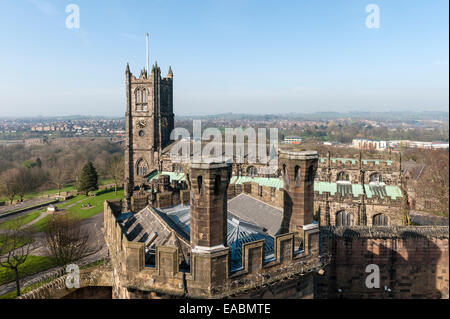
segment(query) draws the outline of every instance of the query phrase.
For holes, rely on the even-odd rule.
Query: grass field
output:
[[[21,237],[17,239],[17,243],[16,248],[22,247],[22,246],[32,242],[33,240],[32,238],[27,236],[28,237]],[[0,234],[0,247],[2,247],[2,251],[10,251],[12,248],[12,244],[7,243],[9,244],[4,247],[3,246],[5,239],[6,235],[2,234]],[[11,241],[9,242],[11,243]]]
[[[21,278],[27,276],[34,274],[38,272],[46,270],[55,266],[54,262],[52,258],[48,257],[29,255],[27,258],[25,263],[19,266],[19,273]],[[0,266],[0,285],[5,283],[10,282],[15,280],[15,276],[14,271]]]
[[[36,192],[25,194],[24,199],[30,199],[46,195],[58,194],[58,190],[55,188],[51,188],[40,192]],[[76,190],[76,189],[75,185],[69,184],[67,185],[61,189],[61,192],[67,192],[71,191]],[[99,182],[99,186],[100,186],[112,184],[115,182],[111,179],[100,179]],[[9,202],[9,199],[8,199],[4,197],[0,196],[0,202],[2,201]],[[14,200],[18,200],[20,199],[17,195],[14,199]]]
[[[21,224],[24,225],[28,224],[29,223],[39,217],[42,211],[46,210],[44,209],[42,209],[42,210],[34,212],[32,212],[24,216],[23,216],[9,220],[5,222],[0,223],[0,229],[9,229],[13,226],[14,226],[15,221],[19,218],[22,219]]]
[[[122,198],[123,196],[123,189],[117,191],[117,196],[114,191],[98,191],[96,196],[92,196],[78,195],[73,198],[64,204],[58,205],[58,209],[62,210],[66,209],[70,215],[75,216],[83,220],[91,217],[95,215],[103,212],[104,205],[104,201],[107,200]],[[50,216],[46,216],[46,217],[33,224],[33,229],[38,232],[42,232]],[[89,208],[83,208],[80,206],[89,204],[92,206]]]

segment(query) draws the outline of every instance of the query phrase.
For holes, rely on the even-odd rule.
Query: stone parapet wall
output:
[[[321,267],[319,260],[319,228],[308,229],[299,234],[285,234],[275,237],[275,253],[273,258],[265,261],[262,248],[265,241],[257,241],[243,244],[242,269],[234,272],[230,272],[230,248],[219,249],[209,252],[200,252],[191,251],[191,258],[190,271],[179,271],[179,253],[177,247],[163,246],[156,246],[156,265],[151,267],[145,265],[144,250],[144,243],[128,241],[116,220],[114,213],[106,201],[104,229],[106,242],[110,250],[111,263],[116,274],[113,289],[113,297],[118,298],[138,297],[133,294],[145,295],[149,298],[166,295],[199,298],[219,298],[234,295],[238,296],[265,285],[274,285],[281,280],[290,280],[297,276],[303,276]],[[300,251],[296,245],[297,242],[302,242],[304,248]],[[296,241],[296,235],[302,239]],[[299,292],[300,296],[305,293]]]
[[[331,261],[325,268],[324,276],[318,276],[318,298],[372,298],[376,299],[385,298],[397,299],[402,298],[449,298],[449,281],[448,226],[381,227],[366,227],[360,226],[351,228],[335,227],[324,227],[321,231],[321,253],[328,253],[332,256]],[[366,272],[366,267],[371,264],[378,265],[380,272],[380,288],[367,288],[366,280],[370,272]]]

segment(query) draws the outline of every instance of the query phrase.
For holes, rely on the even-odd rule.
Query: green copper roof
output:
[[[363,189],[361,184],[343,184],[319,181],[314,181],[314,190],[321,194],[328,191],[332,197],[337,193],[341,193],[344,197],[347,193],[351,193],[356,198],[363,194]],[[389,197],[394,200],[402,197],[402,191],[398,186],[390,185],[379,185],[365,184],[367,198],[371,198],[375,196],[382,198]],[[230,183],[239,185],[248,182],[254,182],[262,186],[273,187],[277,189],[282,189],[284,186],[282,179],[278,178],[253,177],[247,176],[232,176]],[[170,172],[164,172],[166,171],[151,175],[148,178],[149,182],[161,175],[169,175],[171,181],[185,181],[185,177],[184,173]]]
[[[282,180],[278,178],[270,178],[258,177],[242,176],[236,177],[238,176],[233,176],[230,181],[230,184],[241,184],[247,182],[254,182],[262,186],[274,187],[277,189],[282,189],[284,185]]]
[[[185,175],[184,173],[172,172],[162,171],[164,172],[156,172],[156,174],[153,174],[153,173],[147,177],[148,181],[150,182],[155,179],[162,175],[168,175],[170,178],[170,182],[175,181],[185,181]]]
[[[321,194],[325,192],[329,192],[331,196],[335,195],[337,193],[341,193],[342,196],[344,196],[348,193],[352,193],[353,197],[358,197],[363,194],[363,189],[361,184],[344,184],[325,182],[319,181],[315,181],[314,186],[314,190]],[[377,196],[381,198],[388,197],[394,200],[402,197],[401,189],[397,186],[387,185],[379,186],[377,185],[365,184],[367,198],[371,198]]]
[[[351,158],[331,158],[331,162],[335,164],[338,160],[339,161],[345,164],[348,161],[352,163],[350,164],[354,164],[358,163],[359,159]],[[383,160],[367,159],[363,159],[362,161],[364,165],[367,165],[369,161],[370,162],[375,162],[376,166],[377,165],[382,162],[386,162],[388,166],[391,166],[393,162],[392,160]],[[327,157],[321,157],[320,160],[321,163],[324,163],[327,159]]]

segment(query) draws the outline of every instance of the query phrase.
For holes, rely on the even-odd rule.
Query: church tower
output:
[[[125,192],[126,208],[130,209],[130,201],[133,194],[133,190],[145,181],[145,176],[154,170],[160,169],[160,158],[163,149],[170,144],[170,134],[174,127],[173,100],[173,74],[170,67],[166,77],[161,77],[161,71],[156,62],[149,75],[146,69],[141,71],[139,78],[136,78],[131,72],[128,64],[125,72],[126,78],[126,100],[127,106],[125,115],[126,121],[125,169]]]

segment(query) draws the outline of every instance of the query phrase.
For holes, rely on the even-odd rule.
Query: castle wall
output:
[[[318,298],[352,298],[356,299],[367,298],[375,299],[388,298],[449,298],[449,276],[448,227],[419,226],[415,227],[361,227],[348,228],[336,227],[326,227],[321,230],[322,253],[331,254],[331,262],[324,268],[325,272],[323,276],[317,276]],[[379,265],[380,275],[380,288],[367,288],[365,282],[370,272],[366,272],[366,267],[370,264]]]

